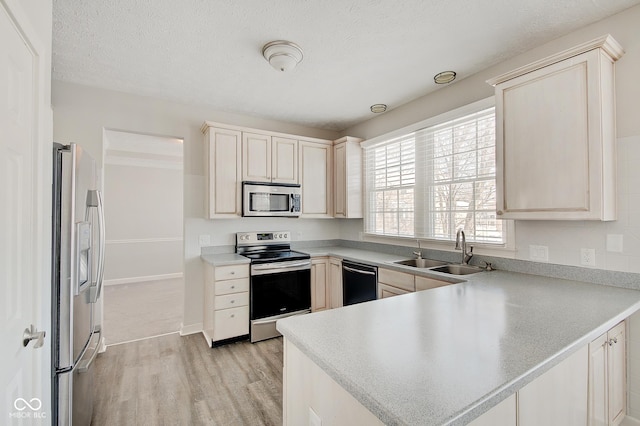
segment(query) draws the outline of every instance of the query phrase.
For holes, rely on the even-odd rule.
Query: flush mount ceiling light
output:
[[[291,70],[296,67],[296,65],[302,61],[303,57],[303,51],[299,46],[291,42],[282,40],[278,40],[267,43],[263,46],[262,53],[264,57],[274,69],[283,72]]]
[[[452,71],[444,71],[439,73],[434,76],[434,82],[437,84],[446,84],[451,82],[455,80],[456,76],[456,72]]]
[[[370,107],[371,112],[376,113],[381,113],[386,111],[387,107],[387,105],[383,104],[375,104]]]

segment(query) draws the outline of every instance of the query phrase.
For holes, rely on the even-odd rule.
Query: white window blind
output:
[[[414,235],[414,210],[415,178],[415,140],[413,135],[407,135],[366,151],[365,164],[368,193],[368,209],[367,222],[369,226],[368,232],[382,235],[409,236]]]
[[[365,149],[366,201],[365,232],[380,235],[409,236],[439,240],[454,240],[457,229],[463,228],[468,241],[502,245],[505,241],[502,222],[496,218],[495,151],[495,115],[493,107],[417,131]]]

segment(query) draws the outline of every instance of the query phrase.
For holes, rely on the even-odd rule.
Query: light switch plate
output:
[[[607,234],[606,239],[606,250],[610,252],[623,253],[623,235],[619,234]]]
[[[530,260],[534,261],[543,262],[548,262],[548,246],[533,245],[529,245],[530,256]]]

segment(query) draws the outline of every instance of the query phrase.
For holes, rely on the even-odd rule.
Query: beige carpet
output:
[[[110,345],[179,331],[182,322],[183,314],[184,286],[183,278],[126,284],[104,286],[104,323],[103,330],[106,344]]]

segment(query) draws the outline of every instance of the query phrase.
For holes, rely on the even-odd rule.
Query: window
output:
[[[423,238],[439,240],[454,240],[458,228],[464,229],[468,241],[492,244],[504,244],[503,221],[496,219],[495,116],[494,108],[490,107],[465,115],[430,125],[394,138],[365,145],[366,201],[365,232],[380,235]]]

